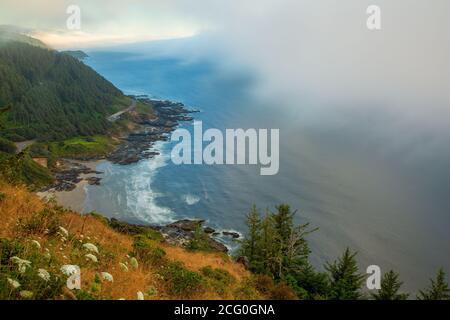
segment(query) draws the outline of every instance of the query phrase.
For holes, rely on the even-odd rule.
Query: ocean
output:
[[[400,273],[406,289],[413,290],[425,286],[441,265],[450,273],[450,199],[448,192],[450,186],[449,151],[413,159],[405,159],[401,151],[383,140],[374,138],[383,126],[383,116],[378,114],[359,114],[354,117],[338,116],[315,109],[312,101],[294,101],[295,108],[284,108],[282,99],[277,97],[258,99],[253,90],[258,76],[246,70],[226,71],[212,59],[185,59],[181,56],[166,56],[159,54],[143,54],[132,46],[114,50],[88,51],[89,57],[85,62],[127,94],[146,94],[153,98],[174,100],[201,111],[193,115],[198,120],[202,120],[204,128],[280,128],[280,169],[276,176],[260,176],[258,165],[176,165],[171,162],[170,151],[174,142],[159,142],[155,147],[162,155],[130,165],[122,166],[104,162],[98,165],[97,170],[104,171],[102,186],[88,186],[85,211],[97,211],[111,217],[135,223],[166,223],[183,218],[206,219],[206,224],[218,230],[232,230],[243,234],[245,230],[245,216],[254,203],[263,213],[282,203],[290,204],[296,211],[295,218],[298,223],[307,223],[320,229],[309,236],[312,263],[320,269],[326,261],[332,261],[348,247],[358,252],[358,261],[363,273],[370,264],[379,265],[384,272],[392,268]],[[238,245],[226,237],[221,237],[233,249]],[[192,130],[191,123],[183,123],[183,127]]]

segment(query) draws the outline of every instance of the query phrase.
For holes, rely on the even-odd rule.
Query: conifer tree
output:
[[[252,209],[247,215],[246,219],[246,223],[248,230],[247,234],[245,238],[241,243],[240,252],[241,255],[247,257],[250,266],[250,270],[255,271],[261,270],[261,254],[260,250],[261,242],[261,218],[259,213],[255,205],[253,205]]]
[[[406,300],[409,295],[405,293],[399,293],[400,288],[403,283],[399,279],[399,274],[391,270],[384,275],[383,276],[381,282],[381,286],[380,290],[376,293],[372,294],[372,297],[376,300]]]
[[[347,248],[342,256],[331,264],[329,262],[325,267],[329,273],[330,285],[330,298],[336,300],[355,300],[362,297],[361,288],[363,282],[364,276],[359,273],[355,257],[357,253],[353,253]]]
[[[430,287],[424,290],[420,290],[417,298],[420,300],[450,300],[450,289],[448,285],[445,280],[445,273],[441,267],[438,272],[435,280],[430,279],[431,283]]]

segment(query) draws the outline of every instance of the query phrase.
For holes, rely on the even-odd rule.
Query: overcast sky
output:
[[[0,24],[12,24],[31,28],[37,36],[56,48],[94,47],[126,42],[187,37],[202,35],[205,39],[195,53],[223,54],[225,66],[253,68],[262,78],[260,92],[301,101],[313,99],[317,109],[321,105],[339,105],[344,112],[376,107],[378,111],[392,115],[391,120],[406,130],[432,132],[432,139],[446,138],[450,131],[450,43],[449,39],[450,23],[450,2],[446,0],[285,0],[127,0],[0,0]],[[382,30],[370,32],[366,27],[366,9],[371,3],[381,6]],[[66,29],[66,9],[70,3],[81,7],[81,31],[73,32]]]

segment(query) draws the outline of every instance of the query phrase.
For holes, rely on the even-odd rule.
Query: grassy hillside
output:
[[[259,290],[258,279],[253,276],[240,264],[233,261],[229,256],[219,253],[191,252],[182,248],[168,245],[157,231],[132,236],[115,231],[109,227],[108,220],[98,215],[83,215],[63,209],[52,203],[45,203],[22,187],[15,187],[0,182],[0,209],[2,222],[0,226],[0,299],[138,299],[138,292],[142,292],[144,299],[254,299],[267,298],[281,289],[275,286],[272,293],[265,284],[264,289]],[[66,277],[60,269],[65,265],[78,265],[81,269],[81,290],[70,290],[65,287]]]

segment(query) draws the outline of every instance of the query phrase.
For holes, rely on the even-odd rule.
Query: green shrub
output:
[[[223,269],[218,268],[214,268],[207,266],[200,270],[201,274],[206,277],[209,286],[216,291],[219,295],[223,296],[228,291],[229,285],[235,282],[235,278],[227,271]]]
[[[193,237],[188,243],[186,246],[187,249],[193,251],[204,251],[209,252],[207,251],[212,251],[212,249],[209,243],[209,235],[205,233],[201,227],[199,226],[195,231]]]
[[[165,261],[166,252],[159,246],[155,245],[153,241],[148,239],[146,235],[138,235],[134,237],[133,247],[134,251],[133,252],[135,256],[145,264],[152,265],[162,265]]]
[[[0,239],[0,268],[9,264],[9,259],[13,256],[19,256],[24,249],[24,247],[21,243],[16,240]]]
[[[1,192],[0,193],[0,202],[4,201],[6,198],[6,194],[5,194]]]
[[[222,283],[226,285],[232,284],[235,280],[235,278],[227,271],[223,269],[217,268],[213,268],[209,266],[206,266],[200,270],[202,274],[206,277],[217,281]]]
[[[203,279],[201,275],[195,272],[189,270],[184,267],[182,263],[178,262],[170,262],[161,268],[160,272],[163,278],[166,283],[166,288],[170,294],[175,295],[186,297],[191,296],[192,294],[201,290],[203,282]]]
[[[30,246],[25,246],[17,240],[0,239],[0,300],[7,299],[38,299],[42,300],[49,299],[55,299],[60,295],[65,284],[63,279],[52,274],[50,262],[38,251],[34,248]],[[17,266],[10,259],[15,256],[31,262],[24,272],[20,272]],[[38,271],[41,267],[50,273],[49,279],[44,280],[39,275]],[[18,288],[13,288],[9,282],[11,280],[17,281],[21,286]],[[21,291],[29,291],[32,297],[25,297],[20,294]]]

